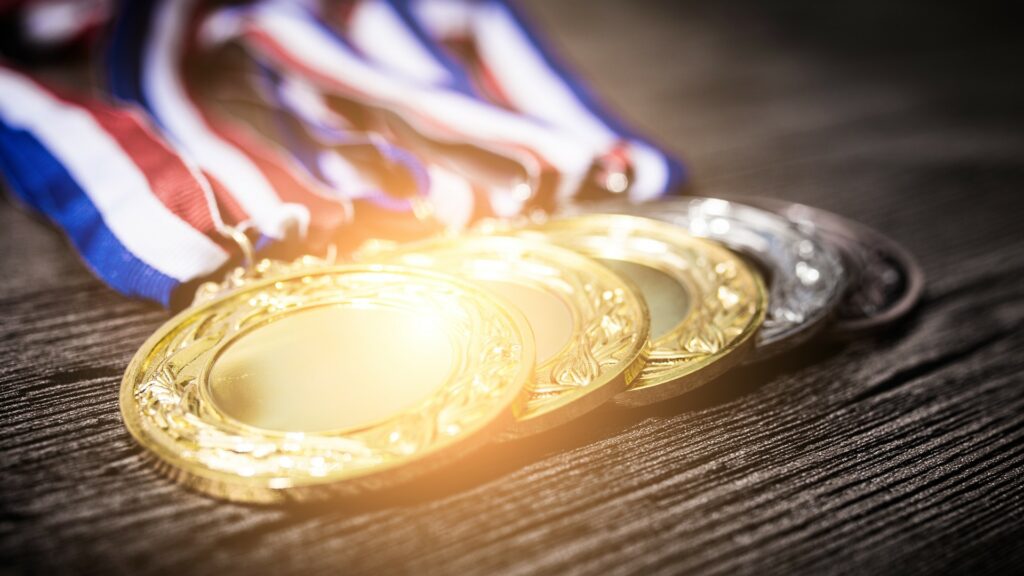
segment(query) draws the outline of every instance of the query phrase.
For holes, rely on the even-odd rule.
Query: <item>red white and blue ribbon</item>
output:
[[[358,204],[363,201],[387,211],[411,213],[416,210],[416,200],[428,201],[433,210],[431,215],[446,227],[453,229],[463,229],[470,220],[480,216],[477,211],[486,199],[475,193],[473,186],[438,165],[426,163],[411,152],[376,133],[360,131],[328,106],[320,92],[308,82],[293,74],[260,67],[265,82],[259,93],[276,109],[279,130],[289,152],[314,176],[335,190],[343,191]],[[412,188],[411,194],[397,194],[395,188]],[[377,173],[377,177],[367,177],[367,172]],[[404,187],[395,180],[405,180]]]
[[[272,147],[236,123],[210,115],[194,100],[181,72],[192,44],[195,22],[202,16],[198,0],[159,0],[150,2],[122,2],[107,50],[107,73],[110,92],[120,100],[141,105],[182,153],[192,159],[211,181],[222,203],[228,206],[231,217],[252,224],[266,239],[277,240],[296,235],[307,238],[331,236],[350,217],[348,205],[289,162]]]
[[[445,49],[431,38],[414,20],[409,10],[400,5],[384,0],[357,0],[343,6],[342,15],[333,19],[329,14],[326,20],[339,26],[351,43],[373,62],[393,72],[429,85],[448,87],[472,96],[478,95],[472,79],[462,65],[448,55]]]
[[[222,225],[209,190],[136,110],[60,95],[19,72],[0,66],[0,169],[15,196],[62,228],[78,252],[97,276],[125,295],[148,298],[169,307],[177,287],[204,278],[228,263],[230,254],[220,244]]]
[[[250,6],[225,8],[204,25],[207,39],[227,40],[238,39],[261,64],[277,70],[300,75],[320,90],[398,115],[413,131],[435,142],[476,147],[513,160],[525,169],[533,195],[523,195],[514,187],[510,187],[504,216],[510,205],[520,209],[530,203],[534,207],[551,209],[575,195],[592,167],[596,152],[591,145],[573,136],[448,87],[431,86],[396,74],[367,60],[335,31],[327,27],[305,8],[292,3],[269,0]]]
[[[360,0],[349,14],[349,35],[362,51],[393,69],[426,80],[444,78],[441,72],[453,69],[452,57],[444,52],[444,46],[455,43],[470,47],[474,58],[465,64],[472,72],[475,90],[508,107],[567,131],[598,149],[600,161],[604,168],[603,185],[614,192],[628,191],[630,199],[637,201],[649,200],[671,192],[682,184],[686,177],[683,165],[674,156],[633,132],[599,103],[591,91],[556,57],[513,5],[503,0]],[[432,65],[416,65],[436,72],[429,75],[411,70],[412,62],[421,62],[432,59]],[[464,74],[452,78],[461,85]],[[423,39],[428,39],[432,46],[423,47]]]

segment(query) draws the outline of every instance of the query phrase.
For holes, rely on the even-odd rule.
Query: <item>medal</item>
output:
[[[688,197],[641,204],[614,203],[575,204],[570,210],[585,212],[621,212],[659,219],[679,226],[695,236],[713,239],[736,251],[749,255],[766,270],[769,286],[769,304],[766,318],[756,338],[755,351],[748,361],[765,358],[792,348],[808,339],[824,326],[838,306],[845,286],[845,270],[837,253],[814,234],[793,225],[786,219],[770,212],[726,200]]]
[[[650,321],[644,300],[635,287],[603,266],[572,251],[548,244],[511,237],[468,236],[401,247],[396,252],[373,255],[373,260],[431,269],[453,274],[480,284],[491,292],[501,295],[525,313],[536,339],[537,365],[526,405],[517,418],[510,435],[522,436],[547,430],[584,414],[626,389],[644,366]]]
[[[922,296],[925,276],[915,258],[901,245],[877,231],[827,211],[799,204],[772,199],[751,198],[743,200],[780,214],[801,226],[814,231],[837,248],[851,271],[851,278],[838,309],[831,331],[837,335],[847,337],[875,330],[899,321],[912,311]]]
[[[252,278],[236,273],[223,297],[209,299],[216,289],[203,291],[197,305],[172,318],[140,348],[124,375],[120,398],[123,418],[133,437],[163,462],[177,479],[198,490],[231,500],[260,501],[307,499],[354,492],[408,479],[470,449],[509,426],[534,367],[534,347],[529,326],[519,312],[471,285],[430,272],[379,266],[310,266],[308,259],[296,265],[264,264]]]
[[[706,383],[741,361],[753,346],[755,334],[763,322],[767,304],[766,290],[760,275],[739,257],[718,244],[691,236],[675,226],[642,217],[602,214],[557,219],[518,233],[525,237],[542,239],[577,251],[597,259],[637,284],[646,300],[651,316],[651,347],[646,365],[631,387],[614,399],[623,405],[643,405],[679,395]]]

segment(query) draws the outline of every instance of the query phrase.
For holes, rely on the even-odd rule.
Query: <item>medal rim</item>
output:
[[[529,414],[530,398],[515,416],[513,425],[500,439],[521,438],[543,432],[567,423],[596,409],[627,389],[635,381],[647,359],[647,353],[650,346],[650,314],[646,302],[639,289],[633,282],[593,259],[579,252],[550,243],[506,234],[474,234],[465,236],[433,239],[399,246],[378,254],[369,255],[373,260],[389,263],[408,255],[450,250],[456,254],[460,252],[460,246],[469,243],[479,245],[479,250],[465,250],[466,257],[473,257],[473,253],[500,256],[502,248],[510,245],[541,262],[569,267],[590,277],[604,278],[604,284],[617,283],[637,309],[636,325],[630,328],[636,336],[636,343],[628,348],[623,359],[617,361],[611,369],[605,364],[599,364],[600,373],[593,383],[583,387],[581,392],[568,394],[554,402],[546,403],[536,414]],[[571,349],[585,320],[580,302],[550,288],[540,279],[529,278],[527,282],[511,278],[504,281],[542,290],[557,297],[571,312],[573,319],[573,335],[563,348],[542,364],[538,364],[534,372],[535,376],[544,367],[554,364]],[[438,268],[442,273],[460,274],[456,269]],[[399,260],[402,266],[410,265]]]
[[[750,198],[751,203],[781,215],[798,225],[802,219],[790,213],[794,210],[800,210],[811,216],[809,220],[824,240],[835,245],[846,261],[849,250],[847,242],[884,252],[897,262],[906,279],[906,288],[897,300],[880,313],[855,319],[836,319],[829,328],[829,333],[838,338],[847,338],[875,332],[885,327],[899,322],[909,315],[919,304],[925,289],[925,275],[920,264],[911,252],[900,243],[876,229],[830,211],[801,203],[774,198]],[[858,282],[849,282],[846,290],[856,289]]]
[[[119,408],[125,427],[146,456],[156,461],[157,469],[175,481],[201,493],[228,500],[251,503],[265,503],[316,500],[333,496],[346,496],[397,484],[431,471],[483,445],[507,428],[519,406],[525,401],[525,390],[533,371],[535,355],[534,338],[529,324],[520,311],[472,284],[451,276],[428,270],[381,264],[333,264],[309,268],[305,267],[271,275],[234,288],[214,298],[209,298],[176,314],[162,324],[135,352],[123,375],[119,392]],[[274,478],[247,476],[207,467],[182,457],[180,453],[146,431],[143,419],[134,397],[136,383],[144,373],[143,368],[156,346],[198,312],[209,309],[244,292],[311,275],[354,273],[389,273],[422,277],[451,284],[473,295],[475,302],[485,301],[506,316],[520,337],[521,359],[511,385],[492,414],[443,443],[434,443],[410,457],[402,457],[355,473],[344,472],[317,478],[288,479],[287,485],[272,486]],[[274,437],[282,437],[290,432],[258,428],[232,418],[230,423]],[[379,421],[350,429],[361,430],[380,424]],[[302,432],[302,436],[318,436],[324,432]],[[213,356],[217,356],[232,339],[228,339]],[[211,366],[200,369],[205,373]]]
[[[698,249],[704,254],[716,254],[723,260],[729,261],[750,279],[753,311],[742,331],[719,350],[697,359],[675,358],[662,359],[653,357],[656,352],[656,341],[679,332],[695,311],[691,308],[669,333],[653,338],[645,369],[652,364],[672,364],[668,368],[645,380],[643,370],[629,388],[615,397],[612,402],[625,406],[643,406],[679,396],[702,386],[743,361],[753,349],[756,334],[763,323],[766,314],[768,299],[767,289],[761,274],[755,267],[720,243],[688,234],[679,227],[656,219],[625,214],[585,214],[555,218],[543,223],[533,225],[518,232],[528,237],[538,233],[546,240],[579,252],[589,257],[598,258],[603,256],[572,244],[557,242],[549,231],[555,227],[565,230],[586,230],[586,234],[575,234],[582,237],[609,230],[615,222],[630,222],[634,232],[652,231],[673,238],[679,244]],[[694,302],[701,301],[695,296],[689,282],[682,284]],[[631,263],[628,258],[611,258]]]

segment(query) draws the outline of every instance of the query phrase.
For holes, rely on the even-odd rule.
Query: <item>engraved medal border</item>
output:
[[[676,226],[648,218],[627,215],[593,214],[555,219],[517,232],[521,236],[541,239],[579,251],[591,257],[625,261],[652,267],[668,275],[684,287],[691,296],[690,311],[667,334],[653,337],[647,363],[633,385],[614,399],[617,404],[629,406],[646,405],[683,394],[708,382],[742,361],[753,348],[754,336],[764,321],[767,305],[767,292],[761,275],[739,257],[717,243],[689,235]],[[650,250],[646,246],[655,242],[667,251]]]
[[[125,372],[120,393],[121,414],[130,433],[161,464],[160,469],[190,488],[232,501],[263,502],[306,500],[357,493],[398,483],[430,470],[479,445],[506,428],[525,399],[525,388],[534,368],[534,337],[521,313],[470,284],[435,272],[390,266],[342,265],[310,268],[306,265],[262,265],[267,277],[248,280],[238,271],[220,287],[208,286],[197,295],[197,304],[173,317],[143,344]],[[231,419],[208,400],[205,377],[220,352],[242,334],[281,317],[320,306],[341,305],[356,299],[401,307],[437,306],[444,310],[445,320],[459,325],[448,330],[453,337],[464,336],[453,372],[437,393],[413,407],[381,421],[360,428],[324,433],[283,432],[256,428]]]
[[[506,437],[521,437],[541,432],[565,423],[592,410],[626,389],[639,374],[646,360],[650,323],[646,302],[632,283],[599,263],[576,252],[544,242],[509,236],[470,236],[421,242],[370,256],[374,260],[410,266],[427,267],[468,279],[474,276],[474,264],[495,261],[508,268],[499,280],[540,290],[559,298],[572,313],[574,329],[571,339],[559,352],[537,365],[529,399]]]
[[[755,351],[746,361],[762,360],[791,349],[808,340],[826,326],[842,299],[846,285],[846,270],[837,251],[812,231],[799,228],[784,217],[770,211],[723,199],[687,196],[640,204],[604,202],[572,205],[570,212],[592,213],[609,212],[630,214],[658,219],[681,227],[694,236],[712,239],[753,258],[769,273],[769,301],[766,319],[756,338]]]
[[[819,208],[772,198],[744,198],[743,201],[781,215],[800,227],[814,231],[838,249],[849,271],[849,282],[830,330],[831,334],[839,338],[848,338],[878,330],[901,321],[913,311],[924,293],[925,277],[922,268],[913,255],[900,244],[877,230],[834,213]],[[866,308],[862,301],[868,301],[879,294],[885,299],[884,306]],[[902,290],[894,295],[886,294],[886,287],[895,280],[902,284]]]

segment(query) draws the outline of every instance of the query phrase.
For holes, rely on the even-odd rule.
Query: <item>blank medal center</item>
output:
[[[651,339],[655,340],[667,334],[683,321],[689,312],[691,304],[689,293],[683,285],[666,273],[652,267],[632,262],[608,259],[600,259],[602,264],[634,282],[639,288],[648,305],[651,321]]]
[[[363,427],[414,407],[439,389],[451,373],[454,360],[451,342],[440,321],[432,314],[376,307],[370,308],[332,306],[300,312],[248,333],[230,345],[218,359],[211,372],[210,384],[213,401],[228,416],[250,425],[269,430],[315,432]]]
[[[572,312],[562,299],[542,289],[529,287],[515,283],[486,280],[482,282],[488,290],[506,299],[515,305],[527,319],[534,334],[536,345],[536,361],[539,366],[558,354],[570,343],[574,329]]]

